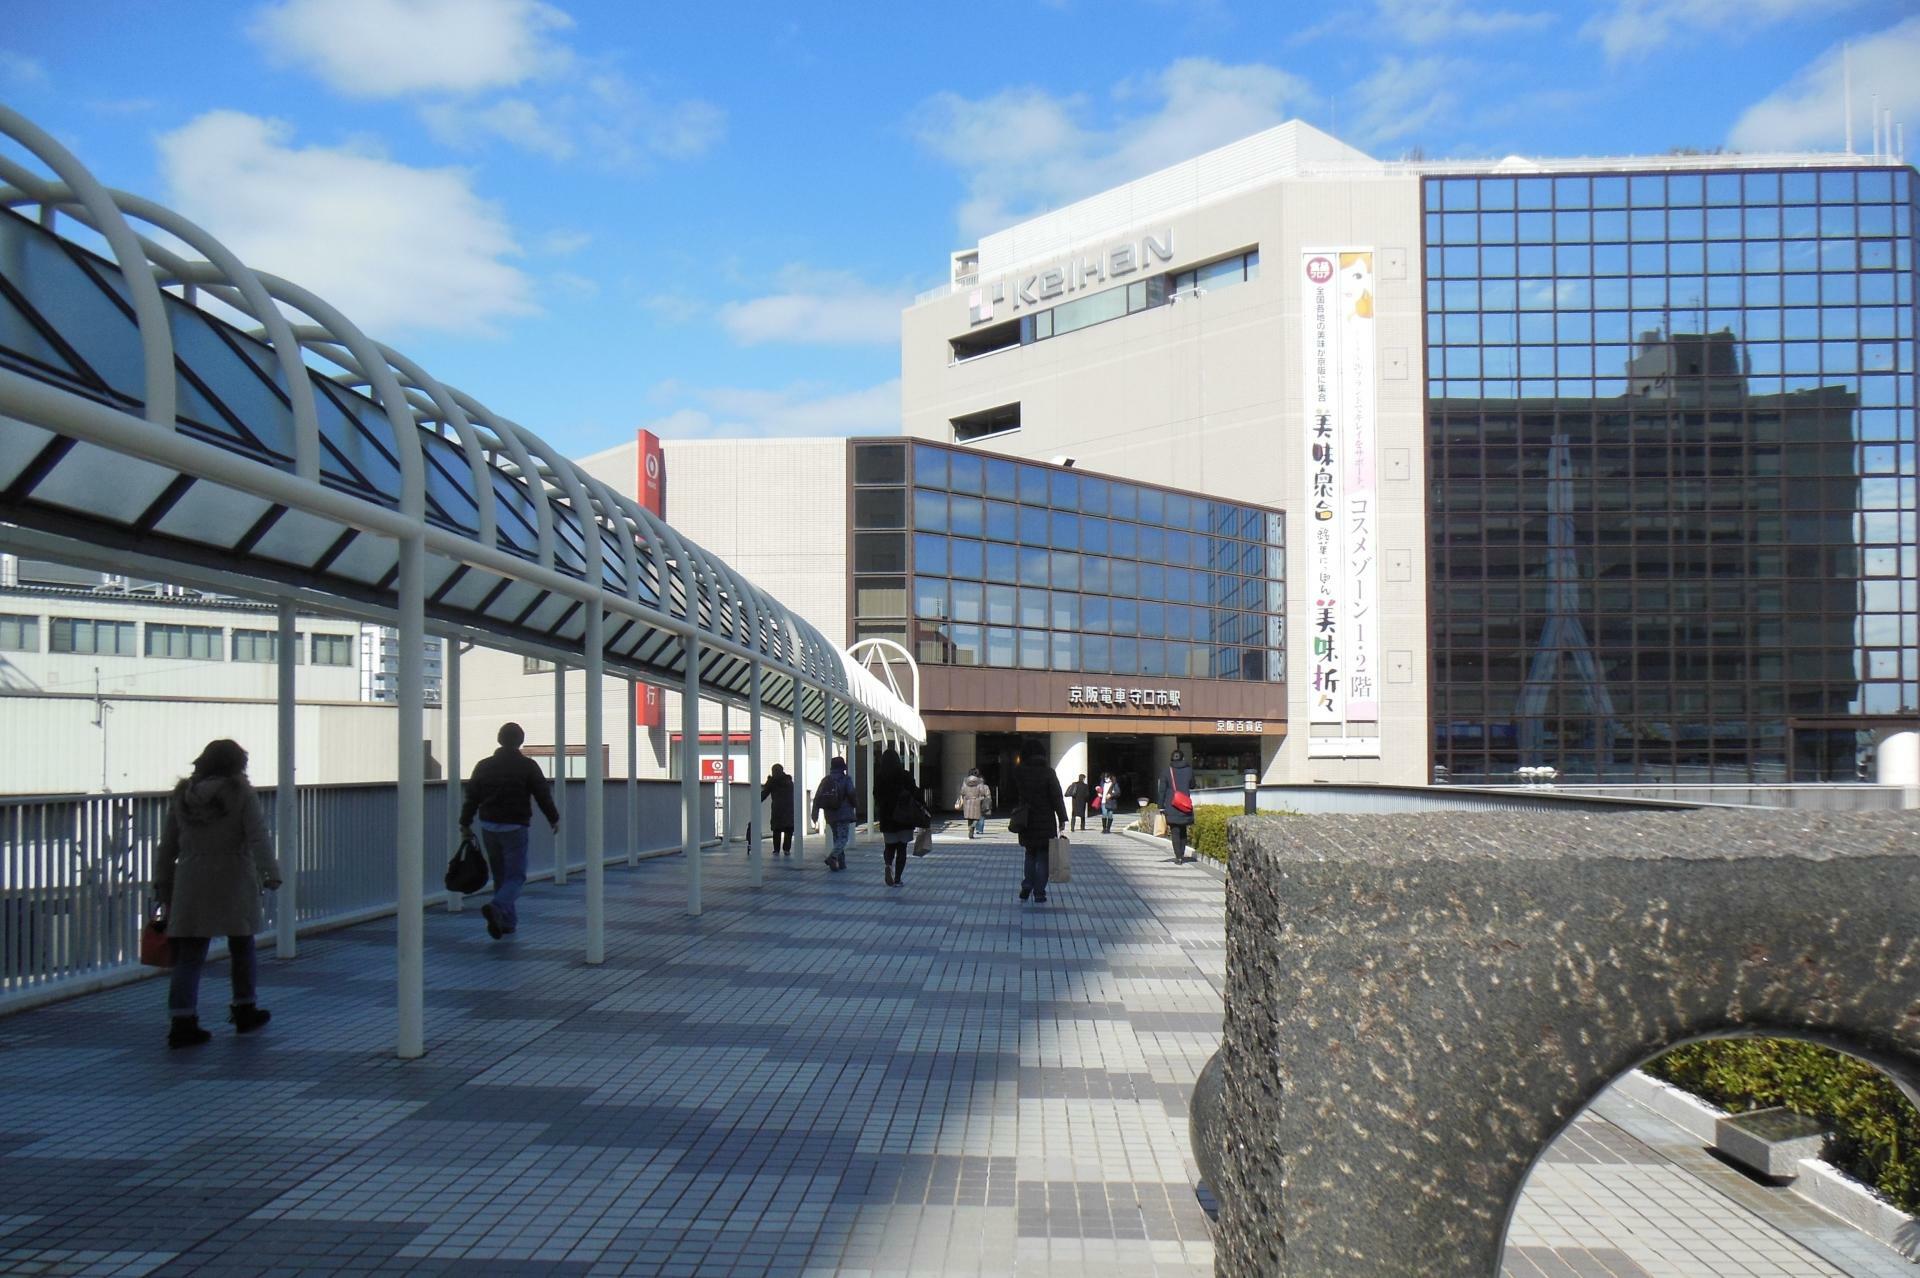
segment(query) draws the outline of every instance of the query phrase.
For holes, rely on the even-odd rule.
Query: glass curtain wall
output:
[[[1875,169],[1430,178],[1424,184],[1435,762],[1453,779],[1509,779],[1518,766],[1551,766],[1574,778],[1692,781],[1870,780],[1872,719],[1920,710],[1916,623],[1915,188],[1912,170]]]
[[[906,642],[921,663],[1133,676],[1282,681],[1284,677],[1284,525],[1279,513],[1076,471],[915,441],[856,442],[853,447],[854,630],[857,638],[884,636]]]

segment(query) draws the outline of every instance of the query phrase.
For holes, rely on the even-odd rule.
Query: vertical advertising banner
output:
[[[664,460],[660,439],[649,430],[637,430],[637,462],[636,493],[638,505],[664,520],[664,493],[665,489]],[[660,690],[652,684],[638,683],[635,688],[637,724],[644,728],[659,728],[664,722],[664,699]]]
[[[1378,721],[1379,632],[1378,627],[1374,292],[1374,252],[1365,248],[1303,249],[1301,258],[1303,390],[1306,492],[1304,528],[1308,600],[1310,724]]]

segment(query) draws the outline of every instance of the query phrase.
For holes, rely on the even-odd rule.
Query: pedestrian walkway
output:
[[[874,1274],[1207,1275],[1213,1251],[1187,1148],[1187,1093],[1219,1037],[1223,895],[1219,877],[1129,838],[1076,835],[1075,876],[1042,907],[1017,902],[1018,850],[1006,841],[941,837],[931,858],[910,860],[903,888],[885,888],[877,846],[856,845],[847,873],[770,857],[764,889],[750,889],[739,849],[708,854],[705,915],[687,919],[677,857],[608,873],[607,963],[581,964],[579,888],[530,890],[515,939],[491,943],[476,912],[427,915],[427,1058],[393,1059],[391,919],[313,938],[295,963],[264,962],[261,990],[276,1019],[262,1035],[167,1053],[161,985],[134,985],[0,1020],[0,1273],[211,1274],[379,1272],[687,1275]],[[1591,1114],[1554,1150],[1516,1219],[1509,1274],[1878,1274],[1832,1260],[1609,1120]],[[1709,1236],[1735,1259],[1680,1264],[1658,1233],[1686,1248]],[[209,1009],[221,999],[218,968],[205,991]]]

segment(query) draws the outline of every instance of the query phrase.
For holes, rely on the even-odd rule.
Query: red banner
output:
[[[636,435],[637,449],[636,498],[642,508],[664,519],[665,480],[664,457],[660,439],[650,431],[642,429]],[[664,698],[660,689],[642,682],[636,686],[636,713],[638,726],[649,728],[661,727],[664,721]]]

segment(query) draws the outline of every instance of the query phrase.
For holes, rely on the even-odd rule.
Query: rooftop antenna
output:
[[[1843,44],[1842,72],[1843,90],[1844,149],[1850,157],[1854,152],[1853,123],[1851,100],[1850,44]]]
[[[1880,157],[1881,146],[1880,141],[1880,116],[1879,97],[1877,93],[1870,94],[1872,133],[1872,158],[1877,161]]]

